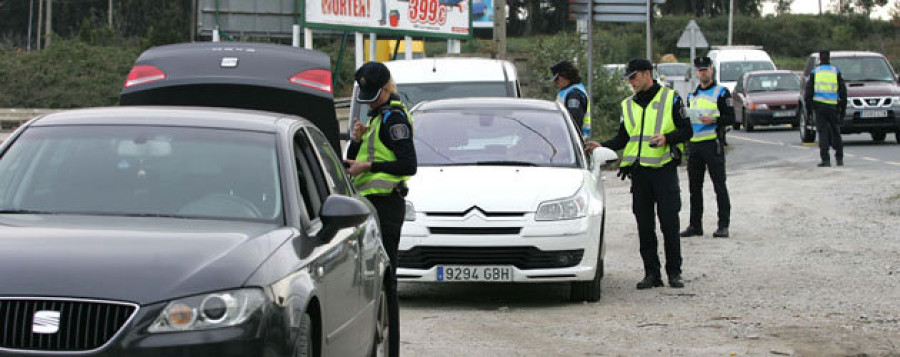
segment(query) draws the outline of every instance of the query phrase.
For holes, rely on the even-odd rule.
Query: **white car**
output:
[[[595,149],[591,158],[584,153],[580,135],[564,107],[552,101],[512,98],[465,98],[425,102],[413,108],[415,142],[419,166],[417,174],[408,181],[407,213],[401,236],[397,275],[401,281],[424,282],[508,282],[527,283],[572,282],[571,300],[597,301],[600,297],[604,255],[604,191],[601,165],[618,159],[614,152],[605,148]]]

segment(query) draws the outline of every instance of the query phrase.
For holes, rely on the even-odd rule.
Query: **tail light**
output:
[[[329,93],[332,93],[332,75],[330,71],[321,69],[314,69],[308,70],[296,74],[289,79],[290,82],[296,84],[308,87]]]
[[[137,65],[132,68],[127,77],[124,88],[127,88],[152,82],[166,79],[166,73],[154,66],[148,65]]]

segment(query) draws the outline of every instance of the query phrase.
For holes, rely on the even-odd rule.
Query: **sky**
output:
[[[819,0],[794,0],[791,7],[791,13],[798,14],[817,14],[819,11]],[[873,18],[887,19],[891,18],[888,12],[899,0],[889,0],[887,5],[880,8],[876,8],[872,15]],[[764,4],[763,14],[774,12],[774,4],[770,3]],[[828,7],[837,0],[821,0],[822,4],[823,12],[827,11]]]

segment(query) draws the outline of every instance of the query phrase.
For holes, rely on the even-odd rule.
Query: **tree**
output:
[[[731,0],[668,0],[658,7],[663,15],[677,15],[712,16],[727,15],[729,12],[729,5]],[[761,0],[734,0],[735,14],[741,14],[751,16],[760,16]]]
[[[776,3],[776,8],[775,10],[778,15],[781,15],[790,13],[793,0],[774,0],[772,1]]]

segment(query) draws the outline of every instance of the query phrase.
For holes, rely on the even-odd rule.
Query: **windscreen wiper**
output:
[[[497,160],[495,161],[479,161],[475,162],[476,165],[483,166],[539,166],[536,164],[531,162],[521,161]]]

